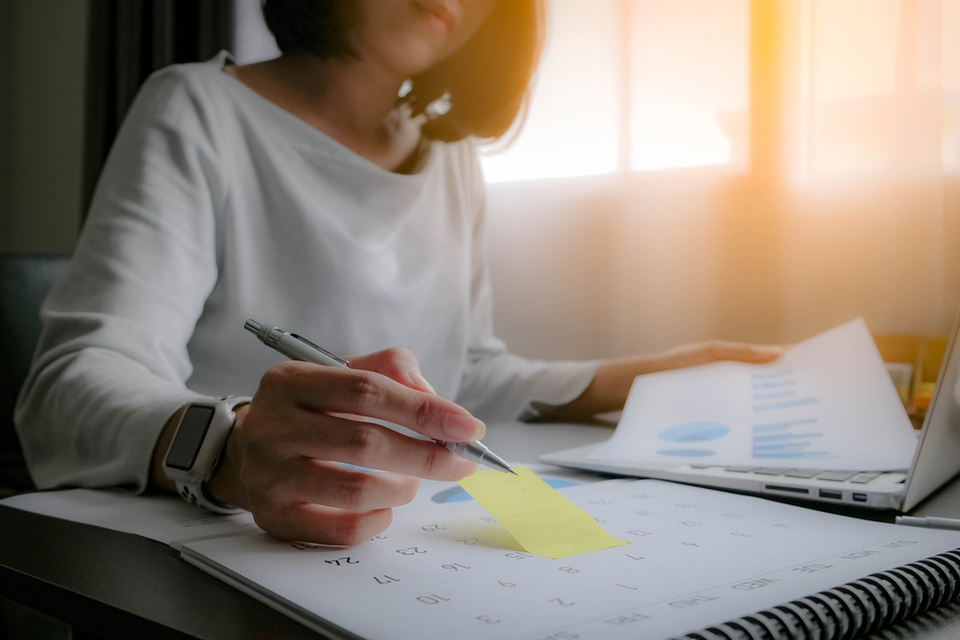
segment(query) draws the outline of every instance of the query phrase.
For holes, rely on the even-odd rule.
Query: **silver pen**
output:
[[[244,325],[247,330],[255,334],[261,342],[292,360],[305,361],[324,366],[349,367],[349,361],[339,357],[298,335],[276,327],[263,325],[249,318]],[[457,455],[499,471],[516,475],[507,463],[479,441],[473,442],[449,442],[437,441],[445,448]]]
[[[960,520],[957,519],[938,517],[896,516],[896,524],[903,525],[937,529],[956,530],[960,530]]]

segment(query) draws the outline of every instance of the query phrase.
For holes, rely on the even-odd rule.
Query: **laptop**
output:
[[[958,314],[941,367],[933,396],[919,436],[919,443],[908,470],[882,472],[850,470],[845,471],[763,466],[730,466],[623,461],[594,459],[590,455],[601,443],[539,456],[540,461],[560,466],[628,476],[663,479],[708,487],[762,495],[830,503],[842,503],[866,508],[908,511],[960,472],[960,349],[957,345],[960,318]]]

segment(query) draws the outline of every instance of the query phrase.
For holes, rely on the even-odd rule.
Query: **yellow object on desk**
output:
[[[612,537],[590,516],[539,478],[526,467],[514,467],[515,476],[492,470],[479,471],[457,483],[501,524],[527,552],[553,559],[629,544],[629,542]]]

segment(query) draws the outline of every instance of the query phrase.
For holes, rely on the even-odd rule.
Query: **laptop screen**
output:
[[[941,367],[934,392],[921,434],[921,441],[906,481],[906,489],[901,510],[908,511],[960,472],[960,349],[957,344],[958,331],[960,327],[960,316],[957,317]]]

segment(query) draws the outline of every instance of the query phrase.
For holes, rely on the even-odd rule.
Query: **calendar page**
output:
[[[700,629],[960,546],[960,533],[897,526],[842,517],[760,499],[653,480],[613,480],[560,489],[564,495],[598,521],[607,532],[631,544],[554,560],[523,552],[502,526],[471,500],[397,508],[391,528],[362,544],[348,548],[278,541],[263,533],[186,543],[182,549],[184,558],[317,630],[336,637],[399,640],[405,639],[570,640],[577,638],[667,638]]]

